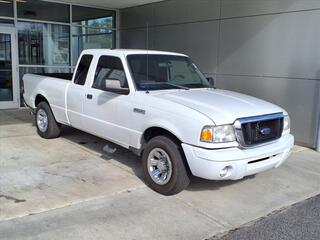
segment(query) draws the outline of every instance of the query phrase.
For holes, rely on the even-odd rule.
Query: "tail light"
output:
[[[24,90],[24,82],[22,79],[20,82],[20,94],[23,95],[25,91]]]

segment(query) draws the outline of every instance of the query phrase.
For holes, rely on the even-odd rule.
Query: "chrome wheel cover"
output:
[[[37,113],[36,120],[38,129],[42,132],[46,132],[46,131],[48,127],[48,118],[47,114],[43,109],[39,109]]]
[[[164,150],[160,148],[154,148],[149,154],[148,156],[147,163],[148,172],[150,176],[155,183],[159,185],[163,185],[167,184],[170,180],[172,175],[172,163],[170,158],[167,152]]]

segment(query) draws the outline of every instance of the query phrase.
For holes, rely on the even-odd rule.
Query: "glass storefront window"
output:
[[[69,30],[69,26],[42,23],[22,22],[18,22],[18,36],[19,58],[19,64],[38,65],[70,65],[70,58],[69,54],[70,50],[69,37],[70,35]]]
[[[91,27],[94,28],[100,28],[106,30],[112,30],[113,26],[113,17],[101,17],[103,18],[91,19],[80,22],[79,23],[78,25]]]
[[[72,40],[73,64],[75,65],[80,54],[82,50],[88,49],[92,49],[111,48],[113,47],[113,32],[114,31],[97,28],[77,27],[72,27]]]
[[[115,12],[102,9],[91,8],[79,6],[72,6],[72,54],[73,52],[72,60],[72,64],[75,65],[78,58],[82,50],[96,48],[96,49],[103,48],[112,48],[114,43],[114,31],[113,33]]]
[[[62,68],[54,67],[20,67],[19,70],[20,79],[22,79],[23,75],[27,73],[39,74],[48,73],[71,73],[74,71],[69,67]]]
[[[16,0],[17,11],[15,17],[13,0],[0,0],[0,25],[7,27],[16,28],[18,34],[17,38],[18,50],[19,79],[15,79],[14,74],[4,67],[5,60],[3,56],[8,56],[7,40],[0,39],[0,102],[6,100],[13,100],[12,96],[18,95],[12,87],[17,81],[21,80],[24,73],[38,73],[42,74],[51,73],[72,73],[74,64],[75,65],[82,50],[96,48],[110,48],[114,47],[115,31],[115,22],[116,12],[111,10],[102,9],[91,7],[86,7],[56,1],[24,0]],[[20,103],[24,103],[21,97]]]
[[[34,0],[29,0],[25,1],[17,1],[17,12],[18,18],[29,19],[60,22],[69,23],[69,5],[44,1]]]
[[[3,26],[7,26],[14,27],[14,20],[6,19],[1,19],[1,15],[0,18],[0,25]]]
[[[106,21],[111,23],[110,27],[111,29],[113,25],[112,19],[113,19],[115,15],[114,11],[86,7],[78,6],[72,6],[72,23],[78,25],[86,25],[90,26],[92,22],[94,25],[96,21],[100,19],[109,19]],[[102,27],[107,27],[106,24]]]
[[[6,34],[0,33],[0,102],[3,101],[12,101],[13,99],[13,94],[12,89],[13,91],[12,80],[12,68],[11,47],[11,39],[10,34]]]
[[[13,17],[13,2],[11,1],[0,1],[0,18],[1,16],[8,17]]]

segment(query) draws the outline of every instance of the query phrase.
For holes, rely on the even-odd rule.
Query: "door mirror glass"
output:
[[[126,95],[129,94],[129,88],[125,88],[121,87],[121,84],[120,80],[116,79],[106,79],[105,82],[105,90],[110,92],[114,92],[114,93]]]
[[[105,82],[105,87],[111,89],[121,89],[121,85],[120,80],[114,79],[106,79]]]

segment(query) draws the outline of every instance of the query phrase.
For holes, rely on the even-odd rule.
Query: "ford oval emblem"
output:
[[[271,132],[271,128],[265,127],[266,128],[259,129],[261,134],[264,135],[269,135]]]

